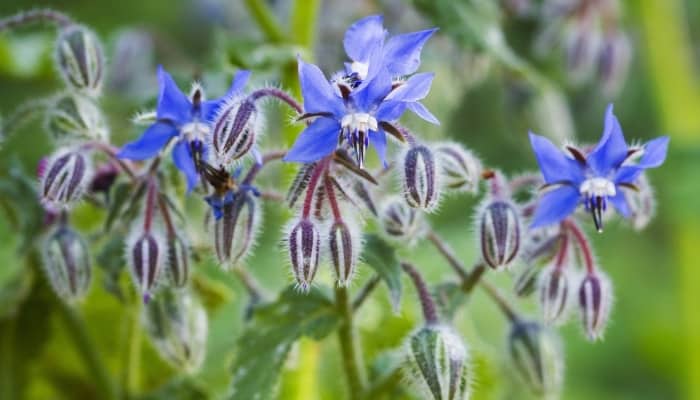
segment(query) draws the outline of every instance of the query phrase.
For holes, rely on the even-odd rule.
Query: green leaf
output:
[[[111,229],[113,224],[121,214],[130,196],[132,189],[132,184],[127,182],[121,182],[116,184],[112,190],[111,196],[111,200],[108,213],[105,222],[104,231],[108,233]]]
[[[24,172],[18,159],[13,159],[7,176],[3,176],[0,180],[0,204],[14,228],[18,233],[17,237],[21,238],[19,253],[24,256],[37,241],[44,227],[43,217],[44,211],[40,204],[36,190],[36,178]]]
[[[121,273],[125,266],[124,251],[124,237],[120,235],[113,235],[109,241],[108,240],[96,258],[97,264],[99,268],[103,269],[105,273],[103,283],[105,289],[116,297],[121,301],[125,299],[124,295],[119,284],[119,278]]]
[[[375,235],[367,235],[361,259],[369,266],[374,269],[381,278],[386,284],[389,290],[393,311],[398,312],[400,308],[400,304],[402,291],[401,276],[402,270],[394,248],[384,240]]]
[[[439,312],[442,317],[449,321],[453,319],[455,314],[460,306],[464,303],[467,297],[462,289],[461,284],[454,282],[446,282],[438,285],[433,289],[433,297],[438,307]]]
[[[276,388],[282,366],[291,347],[298,338],[306,336],[319,340],[331,333],[338,323],[339,319],[332,297],[316,287],[307,294],[302,294],[290,287],[282,293],[277,301],[257,308],[251,323],[247,326],[236,345],[234,361],[232,391],[228,398],[232,400],[268,399],[272,397]]]
[[[193,400],[208,399],[212,397],[207,393],[206,388],[202,385],[187,377],[175,377],[157,390],[146,395],[140,397],[141,400]]]

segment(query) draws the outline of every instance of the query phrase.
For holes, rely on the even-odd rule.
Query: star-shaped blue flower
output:
[[[236,94],[241,93],[250,76],[250,71],[239,71],[235,76],[232,84],[226,95],[220,98],[212,100],[204,100],[201,88],[195,88],[190,98],[186,96],[177,86],[170,74],[161,67],[158,67],[158,78],[160,91],[157,103],[156,116],[157,120],[142,134],[140,138],[123,146],[117,156],[124,159],[141,160],[151,158],[156,155],[172,140],[178,139],[172,151],[173,161],[177,168],[186,175],[188,192],[196,185],[199,179],[197,163],[205,157],[211,122],[222,103]]]
[[[531,227],[534,228],[559,222],[575,211],[579,204],[583,204],[587,211],[591,212],[598,232],[602,230],[602,216],[609,200],[620,215],[627,217],[631,214],[623,188],[634,188],[635,181],[645,169],[657,167],[663,163],[666,157],[669,138],[664,136],[654,139],[639,147],[629,147],[626,142],[619,122],[613,113],[612,104],[607,107],[604,125],[604,131],[599,143],[587,154],[571,146],[566,148],[569,154],[565,154],[546,138],[530,133],[531,144],[544,178],[546,190],[539,200]]]

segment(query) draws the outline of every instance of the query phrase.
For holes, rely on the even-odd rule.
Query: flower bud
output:
[[[234,194],[232,200],[223,202],[220,217],[215,219],[213,227],[213,237],[217,258],[220,264],[225,267],[232,266],[244,260],[250,253],[256,241],[261,217],[261,210],[257,199],[250,190],[240,190]]]
[[[166,262],[166,275],[170,284],[175,287],[182,288],[187,284],[189,276],[190,266],[190,255],[188,243],[182,236],[176,234],[168,238],[167,247],[168,252]]]
[[[490,266],[495,269],[509,265],[515,258],[518,253],[520,246],[521,234],[520,219],[518,212],[513,204],[509,202],[500,200],[490,200],[482,210],[478,219],[480,235],[480,244],[483,260]]]
[[[319,260],[320,236],[319,232],[315,225],[308,219],[304,218],[293,224],[287,236],[287,244],[293,275],[297,283],[297,287],[304,292],[308,291],[317,271]]]
[[[564,365],[561,344],[557,335],[552,331],[535,322],[517,321],[512,326],[509,338],[509,350],[512,361],[519,375],[532,390],[539,394],[548,395],[555,395],[560,391],[563,381],[563,373]]]
[[[454,190],[476,194],[479,188],[479,183],[483,168],[481,162],[473,153],[457,143],[447,143],[436,146],[436,153],[439,158],[444,187]]]
[[[205,356],[208,325],[206,310],[202,306],[188,291],[178,291],[170,289],[162,292],[143,308],[142,319],[144,327],[152,343],[162,358],[175,367],[190,373],[197,371],[201,366]]]
[[[109,131],[102,112],[92,99],[76,93],[64,93],[55,98],[52,105],[47,111],[45,120],[46,128],[56,142],[57,143],[69,143],[77,139],[81,139],[96,140],[104,142],[108,142],[109,138]]]
[[[249,152],[256,140],[256,134],[261,131],[255,126],[258,119],[258,111],[253,101],[236,99],[224,106],[214,122],[212,136],[212,144],[213,154],[217,163],[224,166],[232,164],[231,162],[239,159]]]
[[[66,85],[94,97],[99,95],[104,77],[105,62],[102,48],[99,40],[92,31],[83,26],[71,25],[61,31],[58,37],[56,47],[56,60],[61,75]]]
[[[460,337],[450,328],[445,326],[426,326],[409,336],[406,345],[406,364],[405,373],[408,381],[420,395],[421,399],[448,400],[464,400],[470,398],[471,373],[467,348]]]
[[[562,236],[560,226],[555,224],[549,226],[527,230],[523,236],[523,244],[519,255],[523,262],[530,264],[546,263],[554,257],[560,245]]]
[[[66,225],[61,225],[52,232],[44,242],[43,251],[43,264],[48,280],[59,298],[70,303],[83,298],[89,287],[91,280],[91,266],[87,247],[84,241],[78,233]]]
[[[425,230],[423,215],[417,210],[407,206],[405,202],[396,196],[388,200],[384,205],[380,214],[383,231],[389,238],[395,241],[406,243],[410,245],[422,237]]]
[[[597,29],[593,29],[585,24],[577,23],[571,25],[567,33],[567,37],[565,46],[566,50],[568,76],[574,83],[578,83],[589,77],[593,73],[597,55],[600,44],[600,35]]]
[[[130,269],[135,285],[142,295],[143,299],[146,303],[150,300],[152,291],[156,286],[163,261],[165,257],[161,235],[151,232],[139,232],[135,230],[127,242],[127,252],[126,257],[130,265]]]
[[[41,188],[40,192],[44,203],[50,207],[67,209],[81,198],[90,180],[89,162],[85,154],[79,151],[70,149],[62,149],[53,154],[47,164],[41,180]]]
[[[347,286],[354,276],[359,256],[360,244],[360,236],[358,230],[354,224],[343,221],[334,221],[331,226],[328,238],[328,248],[331,262],[334,268],[338,286],[343,287]]]
[[[653,188],[649,182],[645,174],[642,174],[635,183],[637,190],[627,190],[627,188],[623,188],[628,205],[630,209],[630,220],[634,229],[639,231],[645,228],[655,215],[656,205],[656,201]]]
[[[561,323],[565,321],[569,303],[569,275],[564,268],[557,268],[554,264],[543,271],[540,277],[539,284],[540,297],[539,300],[544,322],[548,324]]]
[[[423,145],[417,145],[409,149],[405,154],[403,158],[402,179],[403,190],[405,199],[408,205],[414,208],[419,208],[429,212],[435,209],[438,203],[440,195],[440,176],[436,158],[431,150],[427,147]]]
[[[603,91],[607,94],[612,96],[618,92],[624,83],[631,58],[631,46],[626,36],[622,32],[618,32],[609,35],[603,40],[598,58],[598,75],[602,83]]]
[[[602,338],[608,319],[612,303],[612,289],[608,278],[600,271],[587,274],[581,283],[579,291],[579,303],[583,325],[587,338],[591,341],[596,341]]]
[[[516,295],[520,297],[526,297],[532,294],[536,290],[539,276],[541,271],[541,267],[534,263],[525,263],[522,269],[515,279],[513,289]]]
[[[89,191],[94,193],[101,192],[108,193],[115,181],[119,173],[118,167],[114,163],[110,162],[98,167],[95,172],[91,180],[89,187]]]

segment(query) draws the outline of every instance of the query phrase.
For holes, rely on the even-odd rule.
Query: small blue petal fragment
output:
[[[665,161],[668,147],[669,139],[668,135],[651,140],[644,145],[644,153],[640,161],[637,166],[641,168],[654,168],[660,166]]]
[[[436,125],[440,125],[439,121],[422,103],[418,102],[411,102],[406,104],[409,110],[410,110],[420,117],[426,121]]]
[[[293,146],[284,157],[284,161],[291,162],[302,162],[306,163],[316,161],[331,153],[337,146],[340,129],[340,125],[337,121],[327,118],[318,118],[303,131],[296,140]]]
[[[577,183],[583,179],[583,167],[579,165],[577,161],[568,158],[550,141],[546,138],[542,136],[536,135],[530,132],[529,136],[532,147],[546,183],[555,183],[568,182]]]
[[[397,35],[390,38],[385,47],[385,58],[389,72],[395,76],[408,75],[413,73],[419,68],[421,52],[424,45],[427,41],[437,29],[437,28]]]
[[[569,185],[565,185],[550,191],[543,194],[539,200],[535,214],[530,228],[535,228],[558,223],[569,215],[574,212],[579,203],[579,199],[580,195],[578,189]]]
[[[608,198],[615,208],[619,214],[626,218],[630,217],[631,213],[625,194],[623,190],[618,190],[616,195],[612,197]]]
[[[307,113],[322,113],[329,112],[338,118],[344,114],[344,107],[342,99],[337,95],[332,87],[319,68],[315,65],[306,63],[299,59],[298,62],[298,70],[304,103],[304,111]]]
[[[419,73],[412,76],[387,96],[387,99],[400,101],[411,102],[422,100],[427,96],[430,90],[432,82],[434,78],[435,73]]]
[[[361,62],[367,62],[370,58],[370,53],[377,43],[382,44],[386,36],[386,31],[383,26],[383,16],[379,15],[373,15],[361,19],[350,26],[346,31],[343,43],[348,57],[354,61]]]
[[[387,142],[386,135],[381,129],[378,131],[369,130],[369,139],[376,153],[384,168],[388,166],[386,159],[386,148]]]
[[[187,192],[189,193],[197,184],[199,180],[199,175],[196,170],[192,156],[190,151],[190,147],[188,141],[180,140],[175,146],[172,152],[172,156],[174,164],[181,172],[185,174],[187,182]]]
[[[624,161],[627,156],[628,148],[619,122],[613,113],[613,106],[611,103],[606,110],[604,127],[604,131],[600,141],[594,150],[587,157],[587,163],[596,173],[602,176],[607,175],[608,172],[617,167]]]
[[[137,161],[147,159],[156,155],[168,142],[172,138],[178,135],[178,131],[172,124],[165,122],[156,122],[146,129],[140,138],[123,146],[117,155],[118,158],[128,159]]]
[[[180,90],[170,74],[163,69],[160,65],[157,72],[160,91],[158,99],[156,112],[158,119],[165,120],[169,120],[178,125],[189,119],[192,106],[186,95]]]

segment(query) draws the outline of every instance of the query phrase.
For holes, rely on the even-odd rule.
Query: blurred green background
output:
[[[482,156],[486,164],[515,173],[536,167],[527,142],[527,129],[551,135],[559,134],[548,130],[567,119],[531,89],[528,72],[508,61],[498,49],[466,37],[469,25],[442,26],[436,16],[446,0],[429,2],[391,0],[361,1],[319,0],[318,17],[296,18],[294,12],[316,10],[316,1],[273,0],[269,4],[284,28],[295,33],[290,39],[259,29],[250,13],[256,0],[122,0],[118,2],[87,0],[42,1],[2,0],[0,16],[36,6],[54,6],[93,28],[105,41],[111,64],[107,96],[102,103],[112,125],[113,142],[119,145],[139,133],[127,120],[134,112],[152,106],[155,93],[155,64],[163,64],[183,82],[199,76],[213,92],[222,92],[232,71],[240,67],[253,68],[255,84],[278,82],[294,90],[294,57],[298,52],[316,60],[329,73],[342,64],[342,34],[350,22],[371,13],[384,13],[391,32],[416,30],[438,25],[442,31],[425,47],[422,70],[437,72],[433,89],[425,104],[444,122],[436,128],[414,119],[407,123],[426,138],[459,140]],[[592,344],[585,341],[576,320],[562,328],[566,351],[566,381],[563,399],[700,399],[700,270],[696,252],[700,243],[700,182],[700,2],[692,0],[624,0],[624,26],[633,40],[633,59],[626,84],[613,101],[627,138],[644,140],[665,133],[672,137],[667,164],[649,174],[658,196],[657,218],[640,234],[621,223],[611,223],[603,235],[591,235],[601,264],[614,281],[616,302],[604,342]],[[201,398],[205,392],[218,399],[228,390],[232,347],[243,325],[244,293],[239,283],[207,261],[198,266],[210,319],[208,357],[201,372],[184,378],[161,361],[146,340],[133,342],[133,313],[101,287],[104,271],[98,271],[90,295],[80,308],[89,334],[114,380],[129,386],[136,395],[157,398]],[[18,279],[26,265],[16,254],[20,239],[4,217],[0,221],[0,365],[0,398],[61,399],[96,398],[89,370],[73,345],[70,330],[53,296],[37,276],[31,285]],[[53,93],[60,85],[52,64],[53,29],[35,27],[0,36],[0,115],[6,115],[24,101]],[[528,399],[525,389],[512,383],[505,351],[507,323],[482,292],[478,291],[459,312],[456,324],[475,353],[479,370],[474,399]],[[558,90],[571,111],[572,126],[580,142],[595,141],[601,133],[603,110],[609,101],[591,84],[571,87],[556,64],[533,59],[529,45],[537,27],[530,21],[501,19],[505,39],[515,52]],[[320,343],[304,340],[295,348],[286,366],[279,396],[291,399],[339,399],[344,383],[335,339],[329,338]],[[397,346],[419,319],[413,290],[407,287],[401,314],[391,314],[385,288],[380,289],[358,317],[367,359],[372,361],[379,352]],[[285,215],[276,207],[267,207],[265,231],[249,267],[272,293],[288,284],[288,273],[277,245]],[[432,219],[436,228],[468,262],[476,257],[472,229],[473,199],[453,195]],[[16,158],[29,171],[50,149],[40,122],[31,123],[6,140],[0,153],[0,179],[8,179],[9,166]],[[451,273],[427,243],[409,253],[433,283]],[[274,130],[290,129],[273,118],[267,142],[274,146],[284,137]],[[93,210],[78,211],[78,224],[90,229]],[[12,301],[26,285],[32,294],[19,304]],[[507,289],[511,278],[503,274],[489,277]],[[525,301],[518,307],[535,313],[535,305]],[[198,218],[187,229],[200,230]],[[371,274],[360,270],[361,282]]]

